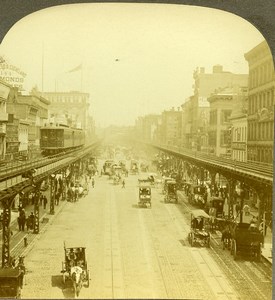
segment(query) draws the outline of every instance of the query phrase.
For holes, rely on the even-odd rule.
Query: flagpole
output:
[[[80,92],[82,93],[83,89],[83,64],[81,64],[81,88]]]
[[[42,93],[44,90],[44,41],[42,44]]]

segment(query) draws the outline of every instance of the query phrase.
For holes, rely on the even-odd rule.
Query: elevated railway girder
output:
[[[173,164],[179,170],[185,167],[185,169],[187,164],[192,171],[192,172],[196,172],[197,177],[204,180],[204,170],[208,171],[211,176],[211,182],[213,182],[216,174],[220,174],[225,177],[228,183],[229,195],[228,212],[228,216],[231,217],[233,213],[233,194],[235,190],[237,182],[241,183],[242,188],[246,187],[250,189],[252,188],[257,194],[260,201],[259,206],[259,216],[258,221],[260,224],[264,211],[264,206],[266,205],[267,199],[272,199],[273,177],[273,170],[272,166],[265,166],[263,167],[256,164],[245,163],[243,162],[238,162],[201,153],[184,150],[180,151],[177,147],[171,147],[155,145],[149,145],[173,158]],[[243,201],[243,197],[241,197],[241,208]]]

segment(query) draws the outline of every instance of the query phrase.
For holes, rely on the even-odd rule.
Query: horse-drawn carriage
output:
[[[189,242],[192,247],[198,244],[202,246],[210,247],[210,235],[208,230],[207,227],[210,217],[209,216],[205,211],[199,209],[197,210],[192,210],[191,213],[191,227],[189,235],[188,233],[188,238]]]
[[[19,262],[17,266],[15,267],[4,268],[0,269],[0,298],[5,299],[20,299],[21,297],[21,290],[23,287],[23,281],[25,272],[25,268],[24,264],[23,257],[19,257]]]
[[[251,224],[247,223],[233,223],[230,228],[231,236],[231,253],[236,261],[238,255],[241,254],[248,255],[255,258],[259,261],[261,260],[261,246],[263,242],[263,236],[260,231],[254,223]]]
[[[206,187],[202,185],[191,185],[190,188],[188,196],[188,199],[189,203],[193,204],[201,208],[202,208],[205,206],[206,202],[205,196],[206,194]]]
[[[138,205],[143,207],[148,205],[148,203],[151,209],[151,187],[147,185],[142,185],[144,186],[139,186],[139,200]]]
[[[176,181],[174,180],[169,180],[171,181],[167,181],[167,185],[166,192],[164,199],[164,202],[167,203],[173,201],[176,203],[178,202],[178,199],[176,185]]]
[[[90,273],[88,269],[85,250],[85,247],[66,247],[64,242],[65,259],[62,263],[62,268],[61,272],[63,275],[63,282],[65,285],[68,278],[73,284],[73,290],[76,297],[78,297],[83,284],[85,283],[87,288],[88,286],[89,288]]]
[[[166,194],[167,188],[167,182],[169,181],[173,181],[174,179],[170,177],[164,177],[163,180],[163,185],[162,194]]]

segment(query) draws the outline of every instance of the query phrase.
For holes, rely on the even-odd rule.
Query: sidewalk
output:
[[[49,206],[44,211],[43,205],[39,207],[39,233],[34,235],[33,230],[27,231],[25,227],[25,231],[19,231],[17,220],[18,212],[12,212],[12,217],[10,227],[12,234],[10,241],[10,252],[11,256],[18,260],[18,257],[22,255],[25,256],[32,248],[36,240],[46,229],[48,224],[50,224],[53,220],[59,213],[67,202],[68,201],[60,201],[58,206],[55,206],[55,214],[51,216]],[[27,216],[33,211],[33,205],[29,205],[25,207],[25,211]],[[2,230],[0,230],[0,242],[2,245]],[[25,238],[27,242],[27,245],[25,245]]]
[[[264,238],[264,244],[262,248],[262,257],[270,263],[272,264],[272,231],[268,226],[267,230],[266,235]],[[258,215],[258,213],[256,209],[251,209],[250,213],[251,214],[247,216],[243,216],[243,221],[249,223],[252,217]],[[186,196],[184,192],[182,191],[178,191],[179,200],[187,204],[188,204],[188,201]],[[221,233],[217,233],[220,234],[221,236]]]

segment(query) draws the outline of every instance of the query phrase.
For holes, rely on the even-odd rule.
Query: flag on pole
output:
[[[82,70],[82,64],[81,64],[76,67],[68,71],[67,73],[75,72],[81,70]]]

